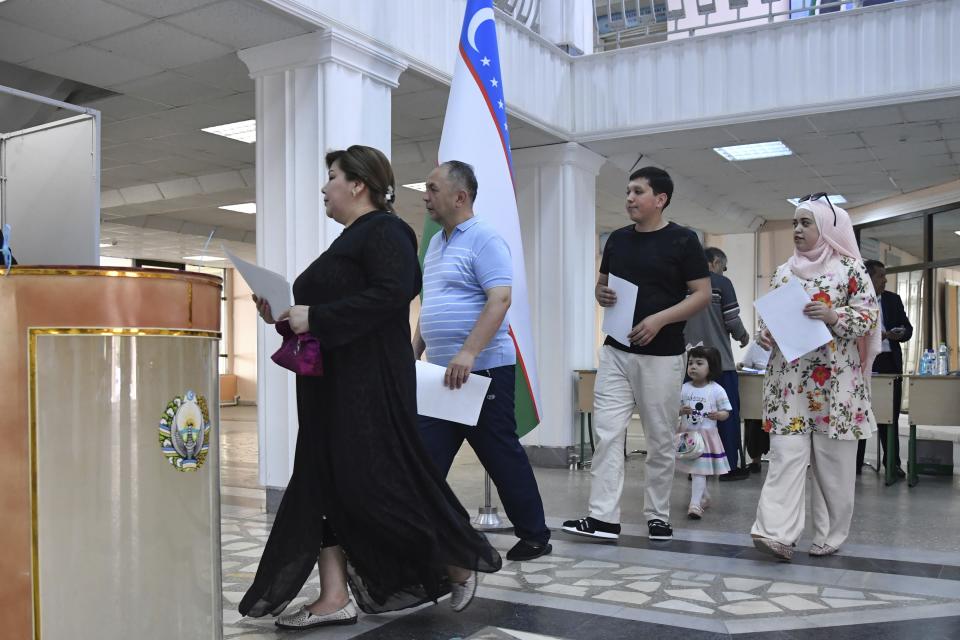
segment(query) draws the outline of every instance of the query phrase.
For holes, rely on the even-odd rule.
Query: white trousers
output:
[[[813,543],[839,548],[848,536],[854,508],[855,473],[857,446],[857,440],[836,440],[820,434],[799,435],[771,435],[768,472],[761,493],[755,522],[750,534],[772,539],[787,545],[795,544],[803,534],[805,519],[805,490],[808,463],[811,471],[811,506],[813,521]]]
[[[685,355],[653,356],[632,354],[607,346],[602,346],[594,393],[594,422],[597,438],[591,469],[592,478],[589,511],[590,516],[605,522],[620,523],[620,502],[623,490],[625,461],[624,454],[625,436],[634,408],[638,407],[646,441],[644,515],[646,520],[657,519],[669,521],[670,501],[675,462],[674,439],[679,412],[681,389],[685,367]]]

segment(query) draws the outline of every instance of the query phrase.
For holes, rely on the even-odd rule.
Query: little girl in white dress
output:
[[[725,391],[715,380],[722,374],[720,352],[714,348],[698,346],[688,352],[687,374],[691,381],[682,384],[680,416],[680,431],[697,432],[703,440],[703,452],[699,457],[692,459],[677,459],[676,470],[692,475],[691,497],[688,513],[688,518],[700,520],[709,504],[709,492],[707,488],[707,477],[724,475],[730,471],[728,460],[717,427],[717,422],[727,419],[732,408]]]

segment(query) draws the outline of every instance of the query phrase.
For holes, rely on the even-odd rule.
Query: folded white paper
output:
[[[489,377],[472,373],[460,389],[450,389],[444,385],[445,367],[418,360],[416,364],[417,386],[417,409],[419,415],[436,418],[471,426],[477,425],[483,402],[491,382]]]
[[[289,282],[281,275],[252,263],[243,260],[232,253],[225,246],[221,246],[223,250],[255,295],[259,298],[267,300],[270,305],[271,313],[275,318],[292,306],[292,288]]]
[[[630,341],[628,337],[633,328],[633,322],[638,291],[637,285],[609,273],[607,286],[615,291],[617,298],[616,303],[611,307],[605,307],[602,331],[618,342],[626,346],[630,346]]]
[[[754,305],[787,361],[792,361],[830,342],[833,338],[831,332],[823,321],[809,318],[803,314],[803,308],[811,299],[797,279],[791,278],[787,283],[771,291],[755,301]]]

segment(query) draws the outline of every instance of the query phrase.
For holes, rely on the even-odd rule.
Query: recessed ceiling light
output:
[[[184,260],[191,260],[195,261],[204,262],[223,261],[226,259],[217,257],[204,255],[202,256],[185,256],[181,258]]]
[[[202,129],[202,131],[248,143],[254,143],[256,140],[256,120],[246,120]]]
[[[228,205],[217,207],[220,209],[249,214],[256,214],[256,202],[250,202],[248,203],[243,203],[232,205]]]
[[[775,141],[714,148],[715,152],[730,161],[740,161],[760,159],[791,155],[793,154],[792,150],[781,141]]]
[[[827,197],[832,204],[837,205],[841,205],[847,203],[847,200],[843,196],[838,194],[828,195]],[[786,200],[793,205],[797,206],[799,202],[799,198],[790,198]]]
[[[404,187],[413,190],[422,192],[426,192],[426,182],[418,182],[416,183],[412,183],[401,185]]]
[[[960,230],[953,232],[957,235],[960,236]]]

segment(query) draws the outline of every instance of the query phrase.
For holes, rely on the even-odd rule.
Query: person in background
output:
[[[723,444],[717,426],[719,422],[728,418],[731,410],[731,405],[722,386],[716,382],[721,372],[721,356],[718,350],[712,347],[697,346],[688,351],[687,376],[691,379],[684,383],[681,390],[680,431],[697,432],[703,441],[703,450],[700,456],[691,460],[678,459],[676,465],[678,471],[692,474],[691,495],[688,511],[688,518],[700,520],[711,502],[706,479],[710,476],[722,476],[730,471]]]
[[[761,322],[760,344],[771,351],[763,388],[764,428],[770,435],[770,460],[751,533],[755,547],[782,560],[789,560],[804,529],[806,478],[809,465],[812,491],[813,541],[808,554],[812,556],[833,555],[847,538],[853,514],[857,441],[871,436],[876,429],[868,378],[872,363],[880,349],[878,326],[879,307],[871,280],[861,260],[848,212],[830,203],[825,192],[801,198],[794,215],[794,255],[776,270],[770,285],[775,289],[796,278],[811,298],[802,311],[807,318],[825,323],[833,337],[830,342],[790,362],[785,358],[767,327]]]
[[[902,398],[902,386],[903,360],[901,344],[911,339],[913,332],[913,328],[905,311],[902,299],[895,293],[886,290],[887,283],[885,265],[877,260],[866,260],[865,265],[880,300],[880,311],[881,349],[873,365],[873,373],[895,374],[893,394],[893,414],[896,421],[900,413]],[[898,427],[896,423],[878,425],[880,429],[880,440],[883,450],[882,464],[886,465],[887,455],[892,456],[896,460],[895,473],[902,478],[906,475],[900,464]],[[856,473],[860,475],[867,443],[862,439],[858,447]],[[888,432],[891,428],[896,430],[893,442],[892,451],[888,451]]]
[[[711,302],[706,309],[691,317],[687,322],[684,332],[686,344],[691,345],[700,344],[717,349],[720,355],[722,370],[714,372],[716,381],[724,390],[731,406],[727,417],[716,424],[729,464],[729,472],[721,477],[722,481],[746,479],[749,475],[745,462],[740,460],[741,446],[740,404],[738,376],[731,346],[730,338],[737,340],[742,348],[750,342],[749,334],[739,317],[739,308],[733,283],[722,274],[727,270],[727,255],[716,247],[706,247],[704,251],[710,273],[711,293]]]

